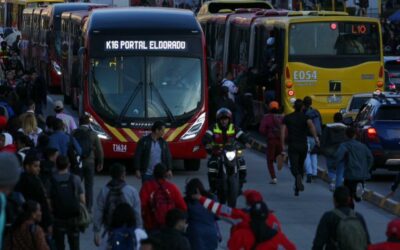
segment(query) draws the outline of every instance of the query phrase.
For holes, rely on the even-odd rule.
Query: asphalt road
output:
[[[268,184],[269,178],[267,171],[265,156],[260,153],[252,151],[246,151],[245,156],[248,168],[248,182],[243,189],[255,189],[261,192],[268,205],[275,213],[282,224],[283,230],[290,240],[294,242],[298,249],[303,250],[311,248],[317,225],[319,220],[324,212],[333,208],[332,194],[328,189],[327,184],[318,179],[313,184],[305,184],[305,191],[298,197],[294,197],[293,186],[293,179],[289,171],[286,167],[280,172],[278,172],[278,184],[274,185]],[[384,241],[385,237],[386,225],[394,216],[366,202],[356,203],[356,210],[365,216],[371,237],[372,242]],[[181,170],[181,162],[176,162],[177,169],[172,180],[175,183],[183,190],[187,179],[197,177],[207,184],[206,171],[206,161],[204,160],[198,172],[188,172]],[[81,249],[95,249],[93,242],[93,234],[90,227],[81,237]],[[110,178],[104,173],[95,177],[95,196],[100,190]],[[229,226],[223,221],[219,222],[223,236],[223,241],[220,245],[220,249],[226,249],[226,242],[229,236]],[[128,183],[139,189],[141,184],[135,177],[129,176],[127,180]],[[381,186],[389,186],[391,183],[385,180],[382,185],[369,184],[369,188]],[[244,198],[240,197],[238,207],[244,206],[243,199]],[[52,106],[50,102],[46,112],[51,112]],[[61,98],[59,96],[49,96],[53,100]],[[71,112],[67,107],[67,112]]]

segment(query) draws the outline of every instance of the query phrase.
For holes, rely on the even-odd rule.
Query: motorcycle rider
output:
[[[247,148],[251,148],[247,137],[243,131],[235,126],[232,122],[232,113],[229,109],[225,108],[220,108],[216,114],[216,118],[217,122],[212,126],[208,129],[203,139],[203,143],[207,146],[222,148],[228,144],[233,144],[236,140],[246,145]],[[217,188],[217,183],[219,171],[219,154],[214,150],[212,150],[211,156],[208,162],[208,178],[211,192],[215,192]],[[240,191],[246,181],[247,169],[245,161],[241,156],[238,159],[239,165],[238,167],[239,171]]]

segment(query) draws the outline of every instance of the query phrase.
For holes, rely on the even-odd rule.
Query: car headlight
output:
[[[62,75],[61,67],[56,63],[58,62],[52,61],[52,65],[54,70],[56,71],[57,75]]]
[[[206,117],[205,113],[202,113],[197,119],[195,122],[180,139],[183,140],[187,140],[195,138],[201,130],[205,122],[205,117]]]
[[[104,140],[108,140],[112,139],[104,130],[91,115],[90,118],[90,125],[89,125],[93,132],[94,131],[96,133],[99,138]]]
[[[228,151],[226,152],[225,153],[226,157],[229,161],[233,161],[231,160],[235,159],[236,155],[236,152],[234,151]]]

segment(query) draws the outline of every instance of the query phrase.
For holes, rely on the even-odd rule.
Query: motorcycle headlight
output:
[[[187,131],[180,139],[183,140],[187,140],[195,138],[201,130],[205,122],[205,113],[202,113],[197,119],[195,122]]]
[[[56,71],[57,75],[62,75],[61,67],[56,63],[58,62],[52,61],[52,65],[54,70]]]
[[[90,128],[96,133],[99,138],[99,139],[108,140],[112,139],[104,130],[97,122],[94,118],[90,116]]]
[[[226,157],[229,161],[233,161],[231,160],[235,159],[236,155],[236,152],[234,151],[228,151],[226,152],[225,153]]]

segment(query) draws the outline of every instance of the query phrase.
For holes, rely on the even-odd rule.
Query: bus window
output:
[[[337,22],[323,22],[319,23],[311,23],[293,24],[290,26],[289,49],[289,61],[295,60],[296,61],[304,59],[308,57],[323,56],[330,56],[334,57],[339,56],[351,56],[352,58],[361,57],[368,61],[380,59],[379,47],[379,37],[378,26],[374,23]],[[363,61],[358,60],[353,63],[359,64]],[[309,39],[304,39],[305,36]]]
[[[225,25],[223,24],[218,24],[217,26],[216,24],[216,29],[215,50],[215,59],[218,61],[222,61],[223,59],[224,48],[225,34]]]

